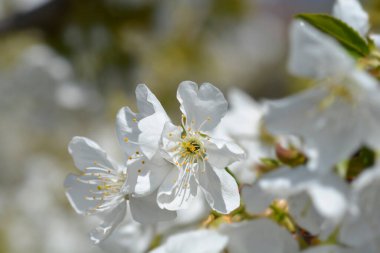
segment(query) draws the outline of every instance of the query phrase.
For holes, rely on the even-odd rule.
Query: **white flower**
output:
[[[161,141],[161,145],[162,155],[170,162],[176,166],[168,175],[158,190],[158,203],[160,207],[172,210],[176,210],[186,208],[197,194],[199,185],[208,202],[213,209],[221,213],[228,213],[237,208],[240,203],[240,198],[237,184],[233,177],[225,170],[226,166],[244,157],[244,152],[236,145],[232,143],[214,139],[209,136],[208,132],[214,129],[218,124],[227,111],[227,103],[223,95],[217,88],[210,84],[206,83],[200,86],[192,82],[187,81],[180,84],[177,93],[177,98],[181,104],[182,118],[182,126],[175,126],[171,122],[167,122],[163,131]]]
[[[170,237],[168,239],[163,245],[150,252],[151,253],[214,253],[222,253],[226,245],[228,240],[227,236],[221,235],[215,231],[209,230],[199,230],[195,231],[187,232],[177,234]]]
[[[291,134],[298,135],[304,138],[306,146],[316,151],[318,160],[311,169],[317,169],[325,172],[331,169],[333,165],[347,158],[363,144],[376,148],[380,147],[380,130],[377,126],[380,122],[380,103],[379,99],[380,94],[377,81],[364,71],[356,68],[355,63],[338,43],[302,21],[296,21],[292,24],[291,37],[291,52],[289,67],[292,73],[302,76],[324,79],[317,87],[278,101],[268,102],[268,113],[264,119],[269,130],[277,134]]]
[[[143,196],[149,194],[159,188],[157,200],[160,207],[170,210],[186,209],[195,195],[196,196],[199,184],[212,208],[223,213],[227,213],[238,207],[240,202],[237,185],[234,179],[223,168],[243,157],[244,152],[235,144],[210,138],[207,133],[215,128],[227,111],[227,103],[222,93],[216,88],[210,84],[203,84],[198,91],[197,84],[190,82],[182,82],[179,87],[177,96],[181,104],[181,109],[184,114],[182,119],[183,127],[177,127],[172,124],[158,100],[145,85],[139,85],[136,90],[137,103],[139,108],[140,114],[133,113],[129,108],[123,108],[117,115],[117,126],[118,138],[128,157],[128,181],[127,185],[134,196]]]
[[[117,164],[111,159],[107,155],[95,142],[83,137],[74,137],[69,146],[69,152],[73,157],[75,165],[82,173],[81,175],[69,174],[66,179],[64,184],[66,191],[66,195],[75,211],[79,214],[86,215],[97,215],[103,220],[102,224],[91,232],[91,238],[96,244],[108,237],[115,228],[121,223],[125,216],[126,212],[126,199],[130,200],[131,213],[135,220],[145,223],[155,222],[159,220],[166,220],[175,218],[175,213],[163,210],[157,206],[155,193],[143,198],[135,198],[130,196],[126,186],[127,172],[126,168]]]

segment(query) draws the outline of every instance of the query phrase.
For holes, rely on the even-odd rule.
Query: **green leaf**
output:
[[[331,16],[324,14],[298,14],[296,17],[305,21],[322,32],[334,38],[347,50],[355,57],[362,57],[367,56],[370,52],[370,48],[368,44],[364,38],[359,35],[357,31],[342,21]]]

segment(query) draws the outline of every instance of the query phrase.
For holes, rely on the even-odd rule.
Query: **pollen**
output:
[[[137,122],[137,119],[135,118],[132,119],[133,122]]]
[[[129,140],[128,136],[127,138],[126,136],[124,139],[124,143],[125,141],[127,143]]]

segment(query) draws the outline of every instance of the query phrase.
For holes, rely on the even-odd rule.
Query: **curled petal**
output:
[[[71,141],[68,148],[69,152],[72,156],[74,160],[76,167],[82,171],[84,171],[88,168],[93,167],[100,167],[104,169],[109,169],[113,170],[117,168],[116,164],[109,158],[104,150],[100,148],[98,144],[84,137],[80,137],[76,136]]]
[[[137,104],[140,114],[141,118],[143,118],[151,115],[155,113],[161,113],[166,115],[166,113],[164,109],[159,101],[156,97],[145,84],[139,84],[136,89],[136,94]]]
[[[237,184],[235,180],[226,170],[222,169],[216,169],[211,166],[207,161],[205,171],[199,171],[197,180],[200,186],[210,207],[220,213],[227,214],[239,207],[240,203],[240,196]]]
[[[110,236],[110,235],[123,220],[125,218],[126,212],[126,204],[127,203],[123,202],[118,205],[118,206],[102,217],[103,221],[101,224],[90,232],[90,239],[96,244],[100,243],[102,241]]]

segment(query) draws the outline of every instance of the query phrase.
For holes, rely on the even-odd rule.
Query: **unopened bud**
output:
[[[275,147],[276,157],[277,155],[278,160],[287,165],[291,167],[294,167],[305,164],[307,161],[307,157],[300,151],[294,148],[295,147],[284,148],[281,144],[277,143]]]

